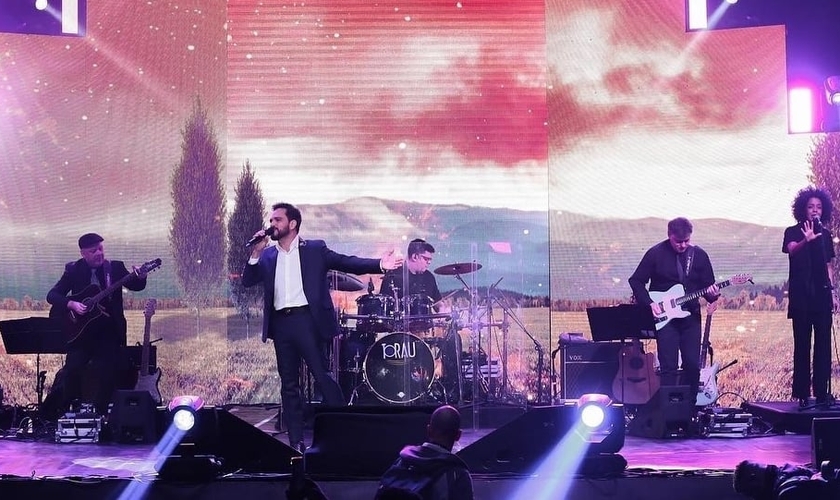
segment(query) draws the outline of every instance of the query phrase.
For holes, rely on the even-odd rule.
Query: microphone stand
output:
[[[545,350],[536,337],[528,331],[525,325],[512,310],[504,295],[501,295],[501,298],[493,296],[491,298],[502,307],[503,311],[518,325],[534,344],[534,348],[537,353],[538,358],[537,363],[537,388],[536,403],[542,403],[543,389],[542,379],[544,367]],[[505,377],[507,377],[506,367],[503,367]],[[503,329],[505,326],[505,322],[503,322]]]
[[[819,240],[821,260],[821,269],[823,269],[823,285],[829,294],[829,309],[833,312],[833,300],[830,277],[828,274],[826,246],[824,241],[827,235],[823,234],[825,230],[818,216],[813,221],[813,230],[819,229],[820,236]],[[832,406],[836,403],[832,391],[832,381],[831,370],[829,370],[829,376],[827,381],[828,385],[827,390],[827,395],[829,398],[829,405]],[[828,325],[830,330],[831,325]],[[832,315],[832,322],[833,320],[833,314]]]

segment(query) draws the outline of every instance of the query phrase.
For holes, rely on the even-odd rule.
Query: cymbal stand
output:
[[[473,286],[468,285],[459,273],[455,273],[454,277],[463,284],[469,293],[470,308],[469,311],[469,328],[471,332],[471,354],[472,384],[472,392],[473,430],[476,431],[480,428],[478,399],[481,371],[479,366],[480,358],[480,340],[481,330],[484,325],[479,319],[477,311],[478,296],[475,281],[475,275],[473,275],[472,282]]]
[[[489,288],[488,294],[503,310],[505,314],[515,322],[530,339],[534,344],[534,349],[536,350],[538,358],[537,363],[537,386],[536,403],[542,403],[543,387],[542,380],[545,357],[545,350],[536,337],[530,333],[524,324],[511,308],[506,298],[501,293],[498,297],[492,294],[493,289],[501,280]],[[503,374],[507,382],[506,356],[503,361]]]

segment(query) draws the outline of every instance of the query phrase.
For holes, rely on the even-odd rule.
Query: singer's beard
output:
[[[276,229],[270,237],[270,239],[274,241],[278,241],[282,238],[290,234],[290,229],[286,228],[284,229]]]

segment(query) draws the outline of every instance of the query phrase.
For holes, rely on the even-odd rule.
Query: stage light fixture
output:
[[[834,75],[826,78],[824,82],[824,86],[827,100],[829,104],[834,105],[840,105],[840,76]]]
[[[612,403],[611,399],[607,396],[603,394],[583,394],[577,401],[578,413],[581,423],[589,429],[594,430],[598,429],[605,423],[607,415],[606,410]]]
[[[192,395],[186,395],[173,398],[168,405],[168,409],[172,417],[172,421],[175,428],[186,433],[195,426],[197,412],[203,407],[203,401],[200,397]]]

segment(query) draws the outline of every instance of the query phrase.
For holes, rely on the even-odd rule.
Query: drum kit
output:
[[[424,295],[399,296],[397,288],[392,296],[375,294],[372,280],[367,284],[367,293],[356,298],[356,314],[339,312],[342,334],[336,338],[333,348],[333,374],[352,404],[374,403],[399,404],[459,404],[467,394],[478,394],[476,388],[487,390],[490,373],[480,369],[478,378],[472,376],[472,366],[479,361],[476,355],[471,362],[462,359],[462,343],[460,329],[467,328],[477,334],[485,327],[501,326],[506,334],[508,322],[490,323],[489,307],[478,308],[479,300],[461,276],[481,269],[482,265],[474,262],[449,264],[433,270],[436,275],[456,277],[470,293],[471,308],[467,311],[454,309],[449,313],[437,312],[439,306],[463,290],[457,289],[436,302]],[[365,283],[347,274],[331,271],[330,278],[333,290],[351,292],[364,291]],[[473,391],[463,385],[465,378],[473,381]],[[477,353],[479,348],[475,342],[470,352]]]

